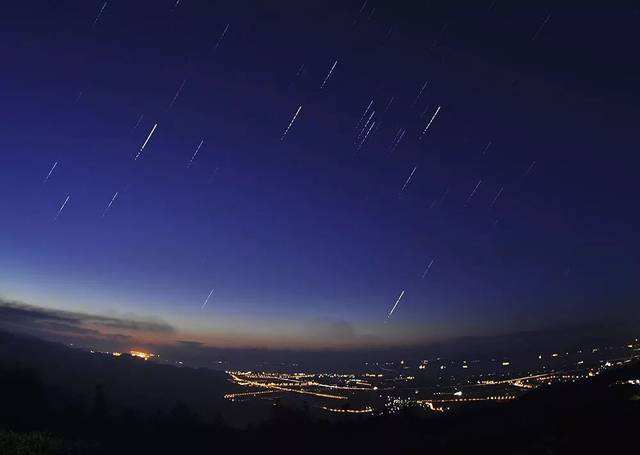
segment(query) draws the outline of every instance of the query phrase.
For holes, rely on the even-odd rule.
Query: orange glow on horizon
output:
[[[158,357],[154,354],[140,351],[132,350],[129,352],[131,356],[141,358],[145,360],[145,361],[151,359],[149,358]]]

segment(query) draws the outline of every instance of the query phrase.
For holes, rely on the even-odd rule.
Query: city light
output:
[[[141,358],[145,361],[157,356],[155,354],[132,350],[129,353],[131,356]]]
[[[363,409],[349,409],[333,408],[329,408],[324,406],[320,406],[321,409],[332,412],[339,413],[360,414],[368,413],[372,413],[373,412],[373,408],[369,407],[367,407]]]
[[[560,383],[572,383],[589,380],[607,369],[623,365],[631,361],[633,356],[610,358],[585,359],[585,354],[580,350],[572,353],[553,353],[548,356],[558,358],[555,369],[541,363],[531,369],[515,370],[510,360],[500,360],[497,356],[483,364],[483,360],[461,360],[436,358],[437,366],[429,372],[438,374],[436,385],[425,385],[426,371],[417,376],[412,373],[427,369],[429,361],[424,360],[414,363],[405,360],[375,363],[383,372],[370,371],[357,373],[287,371],[226,371],[232,383],[248,390],[223,395],[229,401],[245,401],[267,399],[272,401],[286,397],[293,399],[301,394],[321,401],[313,407],[334,414],[366,414],[373,415],[394,414],[408,408],[415,408],[437,412],[446,412],[459,406],[475,405],[480,406],[488,402],[501,403],[512,401],[534,389]],[[338,407],[325,404],[326,399],[343,401],[345,405]],[[459,366],[468,369],[473,364],[474,370],[458,370],[450,374],[447,367]],[[640,385],[640,381],[634,379],[623,383],[634,386]],[[619,348],[628,349],[626,343]],[[597,347],[593,353],[602,352]],[[603,352],[612,352],[610,347]],[[539,360],[543,354],[537,354]],[[332,389],[337,393],[328,393]]]

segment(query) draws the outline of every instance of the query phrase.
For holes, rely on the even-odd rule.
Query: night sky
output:
[[[194,340],[213,346],[242,347],[338,348],[409,345],[468,335],[490,335],[578,322],[638,320],[639,264],[638,158],[640,9],[632,6],[570,7],[537,2],[529,7],[506,1],[481,2],[287,1],[120,0],[26,1],[4,3],[0,24],[0,295],[5,305],[157,323],[172,329],[142,332],[136,336],[156,342]],[[104,329],[112,319],[97,319]]]

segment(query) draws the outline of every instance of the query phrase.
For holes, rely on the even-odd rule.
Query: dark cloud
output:
[[[141,321],[130,319],[125,319],[88,315],[81,315],[84,321],[107,328],[115,329],[161,333],[172,333],[176,331],[172,326],[164,322],[152,321]]]
[[[57,321],[44,321],[39,324],[40,327],[45,329],[45,330],[63,334],[73,335],[90,336],[98,336],[102,335],[99,331],[72,324],[56,322]],[[2,312],[0,309],[0,315]]]
[[[70,317],[66,317],[63,313],[30,306],[16,302],[0,300],[0,321],[4,322],[21,324],[26,323],[35,323],[52,321],[56,321],[62,323],[73,323],[74,319]]]
[[[204,348],[207,346],[203,343],[196,341],[180,340],[176,342],[180,345],[191,348]]]
[[[381,341],[375,335],[358,333],[353,324],[347,321],[339,319],[321,318],[316,318],[305,323],[304,327],[305,339],[327,344],[327,340],[329,340],[329,345],[341,345],[353,347],[365,345],[375,345]]]
[[[122,343],[132,339],[132,335],[137,333],[170,334],[175,332],[174,328],[170,325],[160,321],[146,321],[127,318],[110,317],[77,312],[63,311],[38,307],[0,298],[0,327],[36,335],[51,337],[68,341],[74,340],[78,342],[97,342],[95,341]]]

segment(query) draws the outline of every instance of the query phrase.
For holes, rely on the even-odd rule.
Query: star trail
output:
[[[3,12],[3,88],[0,181],[0,294],[7,298],[56,309],[139,315],[177,326],[176,338],[236,346],[343,347],[408,345],[452,337],[535,328],[553,322],[597,319],[605,304],[623,316],[638,294],[638,213],[633,208],[636,175],[627,155],[637,148],[638,70],[633,44],[640,39],[637,7],[620,5],[603,12],[591,5],[579,9],[553,4],[523,6],[501,2],[461,6],[447,1],[395,6],[379,1],[302,4],[298,2],[92,1],[10,2]],[[305,335],[311,327],[322,332],[310,342]]]

